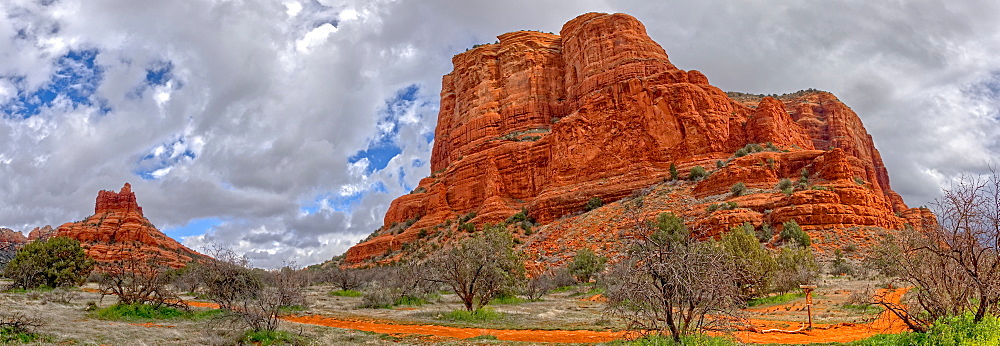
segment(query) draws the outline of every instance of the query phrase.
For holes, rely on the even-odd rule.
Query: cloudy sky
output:
[[[982,172],[1000,153],[1000,7],[995,1],[651,1],[287,0],[264,1],[0,0],[0,226],[21,230],[79,220],[91,213],[98,189],[117,189],[129,181],[149,219],[168,234],[195,248],[211,243],[227,244],[248,255],[257,266],[273,267],[289,261],[305,266],[338,255],[379,226],[390,200],[411,190],[428,172],[441,76],[451,71],[450,57],[505,32],[526,29],[555,32],[576,15],[593,11],[630,13],[645,23],[651,37],[665,48],[675,66],[702,71],[723,90],[778,94],[812,87],[833,92],[861,116],[890,170],[893,187],[912,206],[927,204],[958,174]]]

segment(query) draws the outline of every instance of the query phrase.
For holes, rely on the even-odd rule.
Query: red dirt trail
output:
[[[283,320],[299,323],[388,334],[406,334],[427,335],[463,339],[486,335],[495,336],[498,340],[529,342],[589,343],[599,343],[624,338],[627,332],[621,331],[559,330],[510,330],[454,327],[430,325],[404,324],[343,319],[316,315],[305,316],[283,316]],[[834,342],[847,342],[859,340],[878,334],[898,333],[908,329],[894,314],[884,310],[873,322],[866,324],[841,323],[837,324],[814,324],[814,330],[793,333],[741,331],[732,334],[743,343],[761,344],[770,343],[800,344]],[[878,294],[886,295],[886,301],[897,302],[909,288],[902,288],[893,290],[879,290]],[[758,320],[749,320],[751,324],[761,329],[781,323],[797,325],[801,322]],[[201,302],[186,302],[192,307],[219,308],[217,304]]]

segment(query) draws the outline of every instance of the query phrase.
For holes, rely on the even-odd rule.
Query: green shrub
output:
[[[701,179],[705,178],[709,176],[709,173],[701,166],[694,166],[689,173],[689,180],[693,180],[692,181]]]
[[[171,307],[161,306],[158,307],[145,304],[116,304],[96,311],[95,316],[100,319],[111,320],[139,320],[162,319],[168,319],[177,318],[183,316],[184,312]]]
[[[530,302],[530,300],[519,297],[512,295],[508,295],[504,294],[491,300],[489,304],[494,305],[509,305],[520,304]]]
[[[771,274],[775,271],[777,264],[768,251],[757,239],[753,225],[748,222],[741,226],[733,227],[730,231],[723,234],[717,243],[733,262],[733,266],[740,274],[734,276],[741,299],[747,299],[763,295],[768,292]]]
[[[472,233],[474,232],[476,228],[474,224],[470,223],[463,223],[458,226],[458,230],[467,232],[468,233]]]
[[[600,197],[596,196],[589,199],[585,206],[586,211],[590,211],[596,209],[600,207],[604,204],[602,199]]]
[[[333,296],[350,297],[360,297],[364,294],[362,292],[354,290],[337,290],[329,293],[329,295]]]
[[[940,345],[1000,345],[1000,321],[995,315],[986,315],[980,323],[974,323],[974,315],[971,311],[958,316],[943,318],[936,321],[926,333],[920,333],[906,332],[898,334],[879,335],[852,343],[849,345],[862,346],[903,345],[923,346]]]
[[[31,289],[44,286],[53,287],[75,286],[83,283],[94,267],[94,260],[88,257],[78,241],[67,237],[55,237],[48,240],[32,242],[19,250],[4,270],[4,276],[13,280],[11,288],[20,288]]]
[[[35,341],[40,337],[38,334],[29,332],[17,332],[14,328],[8,327],[0,327],[0,343],[7,344],[23,343],[26,344],[31,343]]]
[[[726,165],[726,163],[725,162],[721,160],[717,160],[716,163],[716,167],[717,169],[721,169],[725,167]]]
[[[784,241],[792,240],[800,246],[807,247],[811,245],[811,240],[808,234],[802,229],[794,219],[783,223],[782,231],[780,234],[780,238]]]
[[[243,337],[240,340],[241,344],[268,345],[294,345],[301,344],[302,342],[299,337],[291,333],[284,331],[272,330],[274,331],[265,330],[255,331],[251,330],[244,333]]]
[[[835,253],[835,257],[833,261],[830,266],[829,274],[834,275],[849,275],[853,273],[853,266],[845,259],[841,250],[836,248]]]
[[[744,194],[746,190],[746,185],[742,182],[737,182],[731,186],[730,191],[732,195],[732,196],[736,197],[740,196]]]
[[[710,213],[717,211],[719,209],[719,205],[715,203],[713,203],[706,207],[706,211]]]
[[[752,299],[747,302],[747,306],[751,307],[763,305],[773,305],[786,303],[790,301],[804,297],[804,293],[800,292],[789,292]]]
[[[679,179],[679,173],[674,163],[671,163],[670,166],[669,171],[671,176],[671,180],[673,180],[675,181]]]
[[[137,303],[131,304],[126,304],[118,303],[102,309],[97,310],[92,313],[96,318],[107,320],[134,321],[176,319],[203,320],[224,313],[224,311],[219,309],[203,310],[180,310],[176,308],[167,306],[158,306]]]
[[[755,229],[755,234],[759,242],[766,242],[771,239],[773,235],[773,231],[767,223],[763,223],[760,228]]]
[[[744,148],[740,148],[742,149],[738,149],[734,154],[735,157],[741,157],[745,156],[749,154],[747,150]]]
[[[568,268],[569,272],[581,283],[585,283],[589,282],[592,276],[597,273],[601,272],[604,268],[607,259],[599,256],[592,250],[588,248],[583,248],[577,251],[571,263],[569,263]]]
[[[447,320],[465,322],[482,322],[493,321],[501,319],[505,316],[501,313],[496,311],[489,307],[484,307],[473,311],[463,310],[454,310],[443,315],[443,318]]]
[[[790,190],[793,186],[793,184],[791,180],[787,178],[781,178],[776,186],[777,189],[783,191]]]

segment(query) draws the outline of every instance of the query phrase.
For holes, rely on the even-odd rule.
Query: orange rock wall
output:
[[[86,248],[88,255],[100,262],[113,262],[120,259],[121,254],[131,251],[143,253],[145,257],[153,257],[174,268],[182,267],[193,260],[201,259],[206,257],[184,246],[161,232],[144,217],[129,184],[127,182],[120,192],[100,190],[95,205],[95,214],[79,222],[65,223],[52,232],[37,229],[30,234],[37,238],[46,238],[52,236],[65,236],[78,240]]]
[[[897,226],[904,222],[894,214],[907,208],[890,187],[883,163],[859,117],[829,93],[817,92],[790,99],[765,98],[745,103],[734,101],[698,71],[683,71],[671,64],[664,49],[647,36],[643,24],[626,14],[586,13],[566,23],[558,35],[527,31],[500,34],[498,43],[479,46],[453,57],[454,70],[442,79],[441,104],[431,162],[432,176],[421,181],[416,191],[393,201],[385,217],[385,225],[416,220],[410,229],[398,234],[381,234],[348,250],[346,259],[353,264],[398,248],[416,238],[415,230],[439,224],[470,212],[478,213],[474,223],[498,222],[524,208],[543,225],[582,210],[587,200],[595,196],[607,201],[620,199],[669,177],[669,166],[674,163],[685,173],[697,164],[712,170],[717,160],[730,160],[736,150],[750,143],[772,143],[786,153],[760,153],[737,159],[694,187],[692,194],[699,198],[726,193],[736,181],[758,188],[772,188],[780,178],[797,178],[804,167],[819,181],[851,187],[856,176],[866,182],[862,198],[845,190],[834,198],[821,193],[797,202],[831,207],[809,209],[844,216],[837,219],[808,218],[795,206],[788,212],[780,201],[769,202],[777,215],[803,218],[805,226],[820,228],[828,221],[836,225]],[[846,200],[862,203],[843,210],[832,207]],[[717,222],[718,228],[748,216]]]

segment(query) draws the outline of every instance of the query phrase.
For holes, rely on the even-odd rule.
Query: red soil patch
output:
[[[319,316],[295,316],[281,318],[293,322],[374,332],[386,334],[410,334],[433,335],[463,339],[486,335],[494,335],[498,340],[529,342],[587,343],[597,343],[610,341],[623,338],[626,332],[595,331],[583,330],[572,331],[562,330],[507,330],[451,327],[443,326],[421,325],[390,324],[362,321],[355,321]]]
[[[509,330],[454,327],[351,320],[313,315],[308,316],[287,316],[280,319],[292,322],[346,329],[360,330],[392,335],[411,334],[463,339],[486,335],[491,335],[500,340],[511,341],[534,342],[581,343],[599,343],[625,338],[629,332],[621,331],[559,330]],[[800,325],[800,322],[776,321],[753,319],[746,320],[752,330],[739,331],[732,334],[741,342],[755,344],[779,343],[798,344],[837,342],[849,342],[863,339],[879,334],[900,333],[908,329],[894,314],[884,310],[872,323],[864,324],[841,323],[837,324],[814,324],[813,330],[805,330],[792,333],[775,332],[763,333],[756,331],[772,328],[782,324]],[[879,290],[876,294],[885,295],[887,301],[898,303],[903,294],[907,292],[909,288]],[[218,304],[189,301],[185,303],[194,307],[219,308]],[[586,300],[603,298],[598,294]],[[713,331],[713,335],[722,335]]]
[[[220,307],[218,304],[206,302],[189,301],[185,301],[184,303],[190,306],[194,307],[198,307],[215,309],[219,309]]]
[[[793,333],[785,333],[777,332],[763,333],[752,331],[740,331],[733,334],[742,342],[760,344],[775,343],[800,344],[836,342],[849,342],[864,339],[879,334],[891,334],[898,333],[908,330],[905,324],[891,312],[883,311],[872,323],[864,324],[843,323],[830,325],[814,324],[814,330],[805,330]],[[885,295],[887,301],[898,303],[901,298],[910,288],[902,288],[893,290],[879,290],[876,294]],[[782,322],[776,321],[751,320],[750,323],[756,327],[765,326],[769,327]],[[791,325],[798,325],[802,323],[792,322]]]

